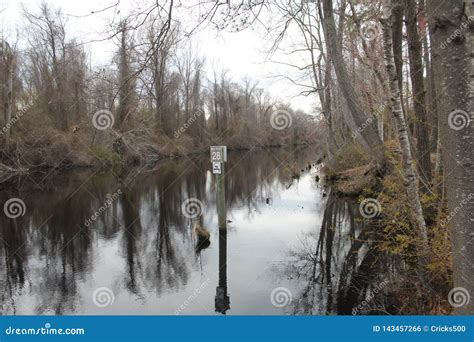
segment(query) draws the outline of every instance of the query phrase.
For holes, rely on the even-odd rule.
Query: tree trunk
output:
[[[406,121],[407,119],[407,112],[404,104],[403,97],[403,47],[403,9],[402,4],[403,0],[392,0],[392,37],[394,58],[397,76],[398,76],[398,80],[400,92],[402,109]]]
[[[448,224],[451,231],[453,246],[453,273],[454,287],[463,287],[470,295],[470,301],[465,301],[464,305],[457,308],[457,314],[474,314],[474,237],[473,233],[474,219],[474,141],[473,105],[474,89],[474,76],[472,51],[474,44],[472,29],[473,22],[467,20],[474,14],[472,2],[460,0],[428,0],[428,6],[430,30],[433,38],[432,46],[433,54],[437,56],[435,60],[435,70],[440,80],[440,94],[443,98],[438,103],[440,130],[440,137],[446,181],[446,185],[448,210],[450,214]]]
[[[423,244],[423,255],[426,255],[428,243],[427,231],[419,196],[417,176],[413,166],[413,161],[406,123],[402,110],[399,83],[394,60],[393,49],[391,21],[392,16],[391,9],[390,0],[384,0],[384,14],[382,19],[384,47],[384,53],[386,66],[389,77],[391,96],[391,108],[392,114],[395,118],[397,125],[399,143],[402,151],[403,167],[408,198],[413,212],[413,218],[416,223],[419,235]]]
[[[333,64],[340,90],[346,101],[350,117],[348,121],[353,121],[353,124],[348,122],[349,127],[355,131],[359,128],[365,127],[357,137],[363,145],[367,146],[371,150],[372,156],[379,168],[383,168],[385,163],[383,151],[383,144],[379,136],[376,121],[373,116],[369,116],[364,112],[361,100],[354,87],[350,79],[345,63],[342,50],[336,30],[335,22],[333,12],[333,5],[332,0],[323,0],[323,13],[322,17],[323,21],[323,26],[329,58]]]
[[[412,86],[414,109],[416,120],[417,156],[419,173],[426,189],[428,188],[431,182],[431,165],[430,152],[429,133],[426,107],[424,81],[423,72],[422,49],[421,41],[418,31],[417,13],[416,4],[413,0],[404,0],[406,10],[407,20],[406,24],[407,28],[409,58],[410,62],[410,73]]]
[[[4,127],[5,131],[4,133],[6,141],[8,142],[11,132],[11,128],[10,123],[12,118],[13,96],[13,59],[13,53],[8,43],[1,39],[0,55],[0,59],[3,60],[4,64],[5,75],[6,79],[4,91]]]
[[[438,101],[435,83],[435,72],[433,66],[433,56],[431,47],[433,39],[430,34],[426,20],[427,16],[425,0],[420,0],[420,11],[423,17],[424,22],[420,26],[422,34],[423,56],[426,74],[427,106],[428,118],[431,128],[430,139],[430,150],[433,152],[437,150],[438,140],[438,116],[437,101]]]
[[[121,24],[119,55],[119,104],[117,120],[115,122],[117,130],[124,131],[128,117],[132,111],[134,98],[134,88],[135,88],[132,69],[131,70],[130,57],[131,51],[128,42],[128,32],[129,30],[127,21],[123,21]]]

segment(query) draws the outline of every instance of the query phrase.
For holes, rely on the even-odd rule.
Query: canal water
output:
[[[2,214],[0,218],[0,310],[4,315],[49,314],[212,315],[288,315],[355,314],[376,308],[378,304],[371,295],[382,281],[373,275],[374,255],[355,201],[336,197],[323,182],[317,161],[320,156],[312,148],[266,149],[229,153],[226,169],[227,230],[218,230],[215,196],[215,182],[208,156],[185,157],[159,162],[156,166],[122,172],[107,172],[77,171],[65,173],[48,172],[30,175],[19,180],[14,191],[1,191],[1,205],[11,198],[22,199],[24,206],[22,216],[12,218]],[[193,227],[198,225],[209,234],[209,239],[201,242]]]

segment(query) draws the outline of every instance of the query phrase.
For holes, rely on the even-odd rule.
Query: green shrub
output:
[[[101,147],[94,147],[90,150],[94,158],[100,163],[104,166],[108,166],[111,167],[120,164],[121,160],[120,156],[116,153],[109,149]]]

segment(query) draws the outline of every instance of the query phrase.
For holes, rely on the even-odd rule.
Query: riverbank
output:
[[[356,197],[358,196],[368,189],[375,191],[380,189],[382,178],[378,175],[375,167],[371,164],[364,165],[342,171],[327,176],[327,179],[330,183],[333,190],[336,194],[341,196]]]
[[[431,314],[449,314],[454,310],[448,300],[448,293],[452,286],[452,252],[451,235],[446,225],[441,224],[447,216],[446,209],[439,211],[440,195],[435,191],[421,191],[421,202],[425,219],[429,233],[429,255],[423,257],[426,261],[425,266],[418,263],[420,256],[418,252],[422,243],[417,234],[416,226],[412,221],[411,209],[404,184],[400,153],[395,143],[388,142],[386,151],[388,167],[384,175],[379,174],[373,164],[353,156],[352,163],[348,162],[347,154],[354,154],[354,151],[342,151],[340,158],[325,168],[326,181],[337,196],[355,198],[359,204],[359,210],[364,219],[373,229],[371,238],[379,253],[387,258],[398,260],[397,272],[404,275],[397,280],[397,285],[391,287],[397,289],[393,294],[395,311],[400,314],[416,314],[418,309],[405,304],[409,302],[415,303]]]
[[[62,171],[78,169],[107,170],[113,169],[119,172],[124,169],[147,165],[152,166],[160,161],[178,159],[184,157],[190,157],[208,153],[210,145],[227,145],[229,151],[247,151],[260,148],[287,148],[309,146],[315,142],[305,141],[294,143],[275,143],[261,144],[249,139],[245,141],[233,139],[224,140],[220,139],[211,140],[206,138],[197,138],[183,135],[178,138],[171,138],[146,134],[141,135],[136,132],[128,132],[120,134],[115,131],[90,133],[78,131],[73,134],[60,133],[55,129],[36,136],[29,134],[8,142],[4,141],[3,148],[0,149],[0,184],[6,182],[12,178],[30,173],[52,169]]]

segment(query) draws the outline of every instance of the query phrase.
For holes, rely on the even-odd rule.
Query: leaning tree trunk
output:
[[[419,172],[425,189],[429,189],[431,181],[431,168],[430,149],[429,132],[425,96],[424,78],[423,73],[422,48],[422,43],[418,31],[417,10],[415,1],[411,0],[404,0],[407,19],[406,23],[407,29],[410,73],[413,91],[414,110],[416,121],[416,126],[417,156]]]
[[[453,276],[454,286],[458,294],[464,294],[464,301],[456,304],[458,314],[474,314],[474,152],[474,110],[473,106],[474,96],[474,68],[472,51],[474,46],[473,28],[474,22],[471,17],[474,15],[473,2],[465,0],[429,0],[428,5],[430,30],[433,38],[432,46],[433,54],[438,57],[434,60],[437,77],[440,81],[438,94],[443,97],[438,103],[438,111],[440,127],[440,138],[446,182],[446,192],[449,215],[448,224],[451,232],[453,245]]]
[[[348,126],[355,130],[365,127],[357,137],[363,145],[367,146],[371,150],[373,159],[381,170],[385,164],[383,144],[379,136],[375,118],[371,115],[367,115],[364,111],[360,97],[353,85],[344,61],[341,44],[337,34],[333,11],[333,4],[332,0],[323,0],[323,14],[322,12],[323,28],[328,54],[335,71],[338,85],[345,100],[349,111],[351,122],[348,122]]]
[[[423,247],[422,253],[426,255],[428,244],[427,230],[423,214],[419,195],[418,184],[418,179],[413,164],[413,160],[406,122],[402,111],[400,91],[394,58],[392,37],[391,20],[391,7],[390,0],[384,0],[384,14],[382,19],[384,47],[384,54],[386,66],[389,78],[391,95],[391,110],[397,125],[399,143],[402,151],[403,167],[408,198],[413,214],[413,218],[417,226],[419,235],[422,239]]]

